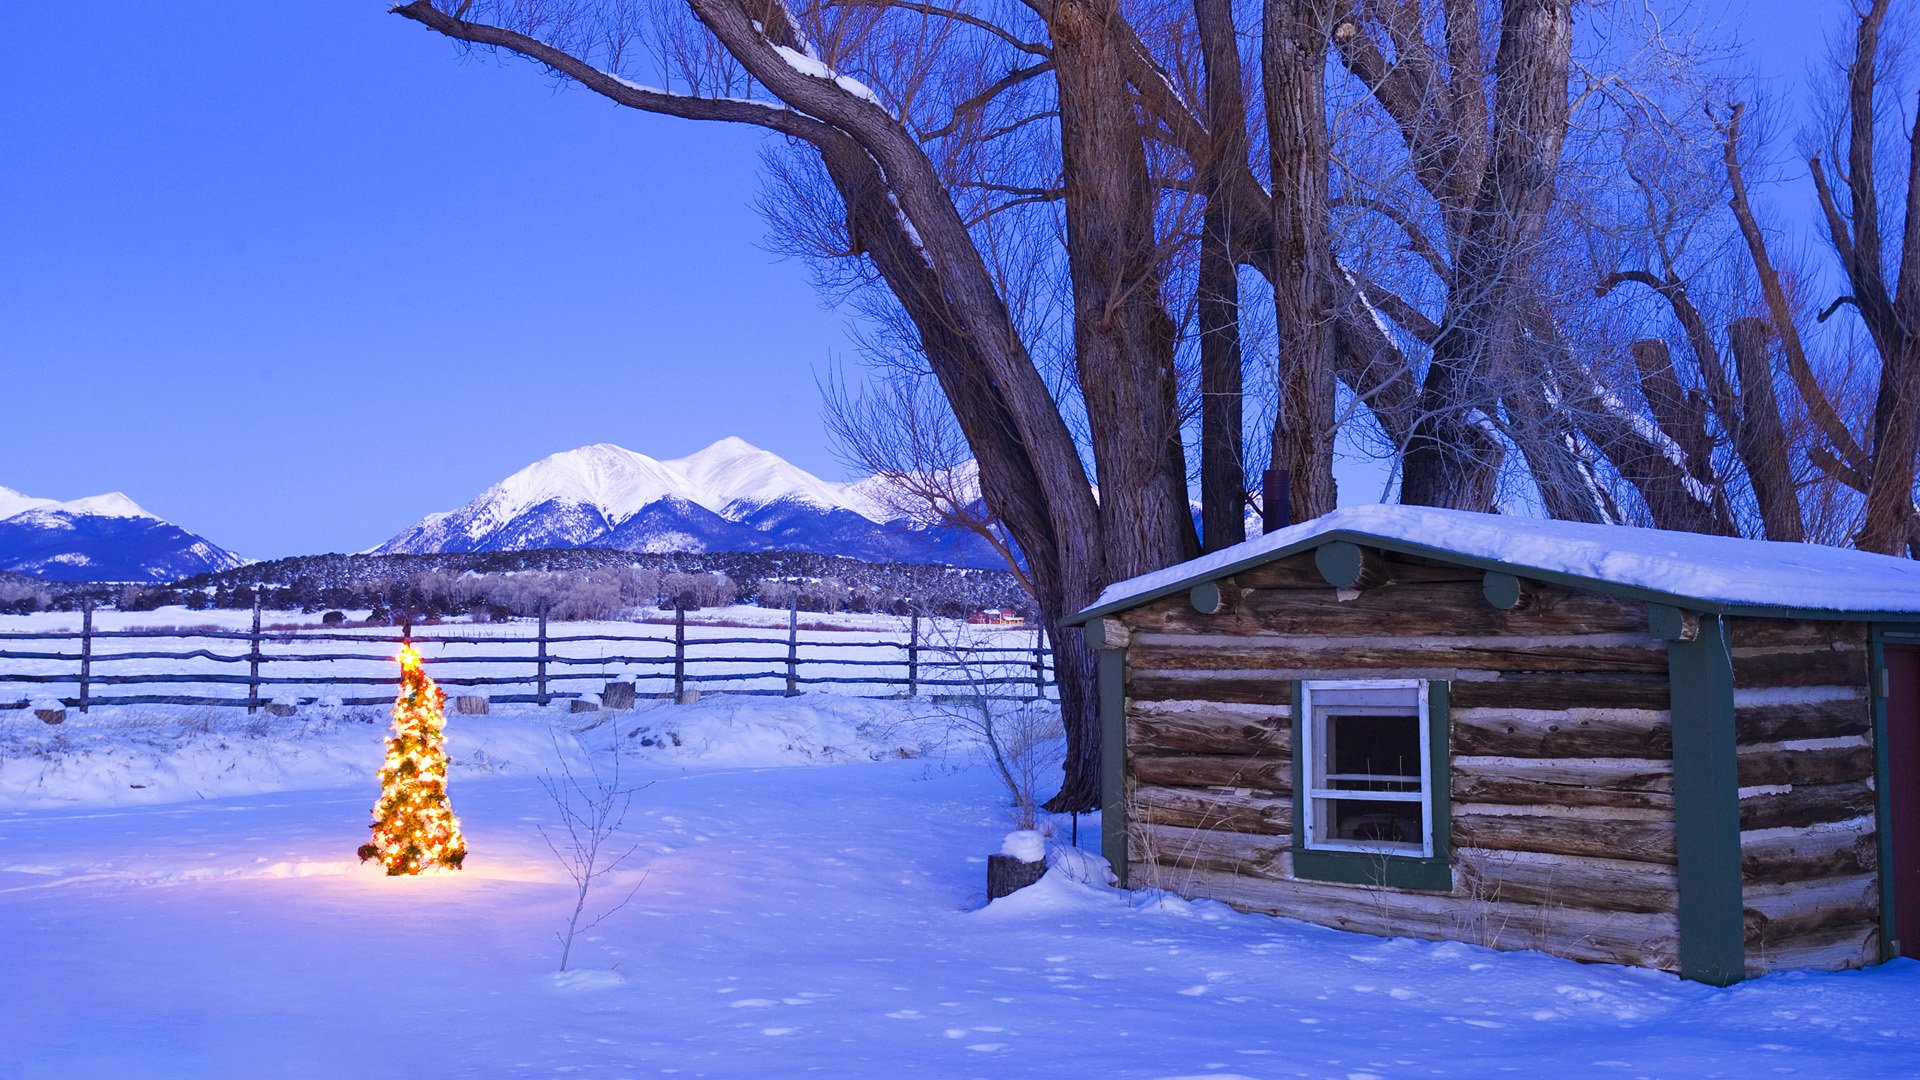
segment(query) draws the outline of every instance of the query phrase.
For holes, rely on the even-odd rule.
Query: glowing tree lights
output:
[[[379,859],[390,876],[415,875],[433,866],[460,869],[467,851],[457,818],[451,810],[446,788],[448,761],[442,740],[445,694],[424,671],[419,653],[409,644],[403,646],[398,658],[402,667],[401,689],[393,710],[394,733],[386,744],[386,762],[379,772],[382,794],[373,811],[373,841],[358,848],[360,860]]]

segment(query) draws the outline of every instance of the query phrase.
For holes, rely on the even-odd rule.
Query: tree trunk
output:
[[[1280,399],[1272,442],[1272,467],[1291,473],[1291,516],[1297,521],[1319,516],[1335,508],[1335,490],[1332,469],[1334,394],[1333,359],[1333,262],[1328,200],[1329,145],[1324,88],[1326,58],[1333,17],[1331,0],[1268,0],[1264,8],[1263,71],[1269,132],[1274,232],[1274,296],[1279,342]]]
[[[1069,276],[1072,283],[1076,361],[1095,462],[1108,570],[1116,580],[1157,569],[1197,554],[1198,540],[1189,510],[1173,368],[1175,328],[1163,305],[1154,212],[1155,203],[1138,122],[1110,23],[1117,16],[1109,0],[1061,0],[1049,18],[1059,99]]]
[[[1723,422],[1734,434],[1736,450],[1746,468],[1755,495],[1766,540],[1797,542],[1805,541],[1804,522],[1791,471],[1790,447],[1774,388],[1774,378],[1768,355],[1768,330],[1765,322],[1752,316],[1734,320],[1728,327],[1729,342],[1738,375],[1740,404],[1736,423]]]
[[[1199,249],[1197,313],[1200,359],[1202,551],[1215,551],[1245,540],[1246,480],[1243,452],[1243,362],[1239,318],[1238,261],[1234,252],[1234,200],[1230,192],[1234,170],[1245,167],[1248,143],[1237,40],[1229,0],[1196,0],[1195,10],[1206,73],[1210,155],[1204,165],[1205,211]]]
[[[1402,502],[1484,511],[1492,510],[1503,450],[1491,418],[1500,366],[1517,351],[1529,256],[1542,234],[1567,127],[1571,34],[1570,0],[1515,0],[1502,5],[1500,39],[1495,65],[1492,150],[1464,233],[1459,240],[1448,287],[1447,315],[1422,387],[1420,414],[1404,455]]]

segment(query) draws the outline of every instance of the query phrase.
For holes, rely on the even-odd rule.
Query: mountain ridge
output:
[[[425,516],[369,552],[377,555],[499,551],[578,546],[657,552],[763,551],[789,549],[883,561],[927,561],[959,566],[999,567],[1001,560],[989,545],[965,530],[924,525],[889,511],[875,492],[875,478],[840,483],[822,479],[736,436],[729,436],[684,457],[662,460],[610,443],[597,443],[549,455],[507,476],[461,507]]]
[[[243,565],[246,560],[144,509],[121,491],[62,502],[32,496],[0,486],[0,571],[24,574],[44,580],[71,582],[166,582],[199,573],[215,572]]]

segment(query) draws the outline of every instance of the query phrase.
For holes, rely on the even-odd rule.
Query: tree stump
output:
[[[609,682],[605,686],[601,696],[602,707],[615,710],[628,710],[633,708],[635,703],[635,685],[630,682]]]
[[[65,707],[56,707],[54,708],[36,708],[32,711],[36,717],[48,724],[59,724],[65,721],[66,715]]]
[[[490,711],[490,699],[484,695],[462,695],[455,698],[457,712],[464,715],[488,715]]]
[[[291,717],[297,712],[297,705],[275,702],[265,706],[267,713],[277,717]]]
[[[583,698],[574,698],[569,700],[569,713],[586,713],[599,711],[600,706],[596,702]]]
[[[989,901],[1008,895],[1038,881],[1046,873],[1047,865],[1044,860],[1028,862],[1001,853],[988,856],[988,897]]]
[[[685,705],[690,705],[695,704],[701,699],[701,692],[696,688],[686,688],[679,695],[677,700],[678,704]]]

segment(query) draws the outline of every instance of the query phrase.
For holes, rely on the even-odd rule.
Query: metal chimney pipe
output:
[[[1262,532],[1274,532],[1291,524],[1290,491],[1290,469],[1268,469],[1263,472]]]

